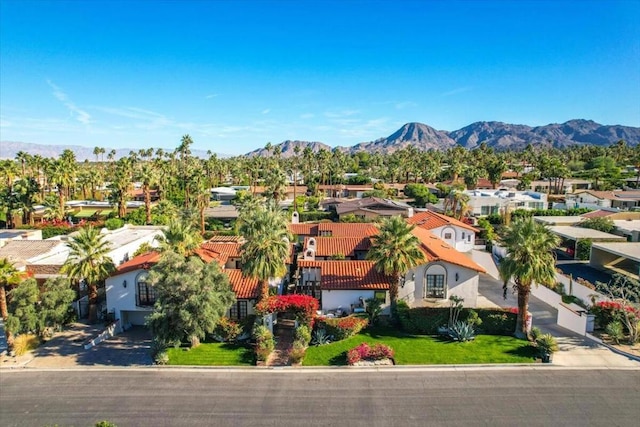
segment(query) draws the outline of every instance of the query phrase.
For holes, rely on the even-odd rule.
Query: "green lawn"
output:
[[[169,357],[169,365],[193,365],[216,366],[249,366],[255,364],[255,357],[252,349],[248,347],[224,343],[203,343],[194,349],[178,348],[171,348],[167,350]]]
[[[397,365],[456,364],[511,363],[531,363],[535,361],[536,352],[527,341],[505,336],[478,335],[474,341],[463,343],[453,342],[436,337],[412,335],[405,335],[398,331],[390,329],[377,329],[364,331],[357,335],[345,340],[321,346],[312,346],[308,348],[303,362],[303,366],[315,366],[346,365],[346,352],[363,342],[372,343],[384,343],[395,350],[395,361]]]

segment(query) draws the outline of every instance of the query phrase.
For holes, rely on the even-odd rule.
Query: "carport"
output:
[[[626,275],[637,279],[640,275],[640,243],[634,242],[604,242],[600,243],[595,243],[592,245],[589,263],[592,267]]]
[[[580,227],[568,226],[550,226],[549,230],[560,237],[565,241],[573,242],[573,257],[576,258],[577,254],[577,247],[578,241],[588,239],[593,242],[623,242],[627,240],[624,237],[592,229]]]

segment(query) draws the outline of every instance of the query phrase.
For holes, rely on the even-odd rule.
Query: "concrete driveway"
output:
[[[553,361],[554,365],[577,367],[640,367],[640,362],[615,353],[607,348],[593,341],[557,325],[557,310],[532,295],[529,302],[529,311],[532,315],[532,325],[540,328],[543,333],[551,333],[558,341],[559,351],[554,354]],[[478,302],[479,306],[508,308],[517,307],[517,296],[510,287],[505,298],[503,296],[502,281],[487,274],[480,274],[478,290],[481,297]],[[478,255],[474,253],[474,260],[485,267],[488,272],[497,272],[494,265],[487,264],[493,263],[493,259],[485,253]]]
[[[85,366],[119,366],[123,367],[148,365],[152,364],[150,352],[151,335],[145,327],[135,327],[119,335],[113,337],[87,350],[84,349],[84,343],[95,337],[105,329],[102,325],[90,325],[75,323],[49,341],[43,344],[31,353],[24,356],[14,358],[6,356],[0,360],[0,366],[6,367],[63,368],[69,368]]]

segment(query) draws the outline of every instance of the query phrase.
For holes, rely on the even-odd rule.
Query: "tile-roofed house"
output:
[[[288,225],[290,233],[294,235],[299,237],[300,241],[306,236],[318,236],[318,224],[306,223],[291,223]]]
[[[318,228],[318,236],[347,237],[370,237],[378,234],[379,231],[376,225],[371,223],[333,223],[328,222],[317,224]]]
[[[241,236],[231,235],[215,235],[213,236],[207,240],[207,243],[240,243],[244,240]]]
[[[579,215],[583,218],[591,219],[594,218],[598,218],[607,217],[612,215],[615,214],[615,211],[611,211],[600,209],[592,211]]]
[[[299,261],[299,267],[305,269],[319,268],[321,272],[321,283],[322,290],[388,290],[389,286],[389,278],[382,273],[378,272],[373,261],[360,260],[356,261],[350,260],[331,260],[329,261]]]
[[[475,242],[475,234],[478,230],[463,222],[451,217],[438,213],[430,211],[424,211],[414,214],[412,218],[407,218],[407,222],[414,225],[418,228],[422,228],[428,230],[461,252],[468,252],[473,249]]]
[[[4,246],[0,247],[0,258],[6,258],[10,261],[17,261],[25,264],[36,259],[62,250],[66,250],[66,243],[58,240],[9,240]]]
[[[312,255],[316,260],[325,259],[330,259],[337,256],[342,256],[348,259],[364,259],[371,245],[369,237],[319,237],[306,237],[303,246],[303,255],[305,259]],[[308,257],[307,253],[310,251],[312,251]]]
[[[152,287],[147,283],[147,271],[160,260],[161,254],[157,252],[149,252],[135,257],[120,265],[114,273],[107,279],[105,284],[107,305],[107,311],[113,313],[118,322],[118,330],[121,331],[133,325],[144,325],[147,317],[152,310],[156,297]],[[225,268],[223,260],[228,256],[212,249],[210,244],[206,243],[193,252],[206,263],[215,262],[219,263],[224,273],[228,275],[232,288],[236,294],[237,301],[231,308],[228,314],[231,318],[241,319],[254,313],[255,302],[260,293],[258,280],[244,276],[240,270],[235,268]],[[233,243],[221,244],[222,245],[238,245]],[[230,250],[226,253],[234,253]]]
[[[218,255],[211,255],[219,260],[219,262],[227,268],[240,268],[240,252],[241,244],[238,242],[213,242],[209,241],[201,245],[201,248]]]

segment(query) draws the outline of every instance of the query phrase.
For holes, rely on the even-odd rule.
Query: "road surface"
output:
[[[601,425],[636,426],[640,417],[640,370],[565,370],[553,367],[498,369],[395,369],[382,371],[349,369],[309,370],[255,370],[163,369],[30,371],[26,369],[0,372],[0,426],[92,426],[96,421],[106,419],[122,426],[323,426],[395,426],[458,425],[462,426],[567,425]]]

